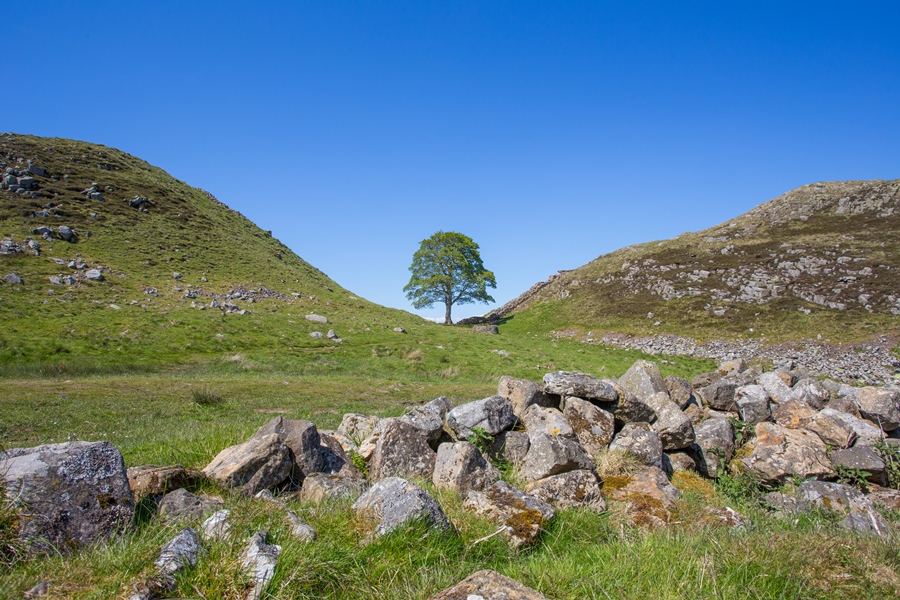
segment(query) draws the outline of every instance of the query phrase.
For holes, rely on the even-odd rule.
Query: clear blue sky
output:
[[[75,138],[117,147],[163,168],[177,178],[214,193],[348,289],[382,305],[411,309],[402,292],[417,243],[438,230],[460,231],[479,242],[485,265],[496,273],[498,305],[560,269],[573,268],[615,248],[712,226],[799,185],[822,180],[900,178],[900,2],[599,2],[515,2],[37,2],[7,11],[0,44],[4,61],[4,90],[0,97],[0,131]],[[454,318],[484,313],[490,306],[468,305],[454,309]],[[443,316],[443,306],[437,305],[422,316]]]

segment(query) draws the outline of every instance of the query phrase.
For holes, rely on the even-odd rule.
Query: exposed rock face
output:
[[[571,425],[579,442],[591,457],[596,457],[607,448],[613,439],[615,428],[615,419],[612,413],[602,409],[587,401],[574,397],[567,397],[564,402],[564,409],[563,413]]]
[[[900,391],[883,388],[869,387],[864,387],[858,390],[856,403],[862,416],[871,421],[880,425],[884,431],[892,431],[900,427]]]
[[[581,398],[609,402],[615,402],[618,398],[618,392],[612,383],[587,374],[575,371],[559,371],[546,374],[543,379],[545,392],[561,396],[573,396]]]
[[[637,360],[618,381],[618,385],[620,386],[640,399],[644,399],[658,393],[664,393],[668,396],[668,389],[656,363],[642,360]],[[571,394],[577,396],[580,394]]]
[[[352,508],[359,514],[373,519],[377,522],[375,533],[379,535],[386,535],[408,522],[417,519],[423,519],[430,525],[440,529],[449,529],[451,525],[437,502],[424,490],[401,478],[390,477],[380,481],[374,485],[354,503]]]
[[[798,381],[794,386],[792,390],[791,397],[804,401],[809,405],[818,410],[823,408],[830,397],[828,390],[817,380],[809,378],[805,378]]]
[[[513,426],[516,420],[512,405],[509,400],[500,396],[491,396],[491,397],[457,406],[447,413],[447,425],[459,439],[466,439],[471,436],[475,428],[480,428],[490,435],[495,435]]]
[[[659,392],[646,397],[645,403],[652,408],[656,417],[652,424],[653,428],[658,434],[664,450],[674,450],[686,448],[694,442],[695,436],[690,418],[671,400],[667,392]]]
[[[384,422],[385,426],[377,442],[368,464],[370,480],[378,481],[387,477],[421,478],[425,479],[430,478],[434,470],[436,455],[428,444],[425,432],[407,423],[397,419]]]
[[[525,486],[524,492],[554,506],[558,509],[583,507],[587,507],[598,513],[606,510],[606,504],[601,494],[600,485],[596,476],[592,471],[579,469],[552,476],[532,482]]]
[[[593,470],[594,466],[590,457],[581,445],[575,440],[559,436],[553,436],[540,432],[529,436],[530,446],[522,466],[519,471],[521,476],[528,481],[533,481],[568,471],[579,469]]]
[[[628,423],[614,439],[610,445],[610,450],[621,450],[626,451],[636,456],[646,465],[662,468],[662,444],[658,434],[646,422]]]
[[[764,422],[756,425],[756,437],[752,442],[752,454],[740,460],[743,467],[764,482],[775,483],[796,475],[803,478],[818,477],[830,474],[833,466],[827,456],[825,444],[813,433],[803,429],[788,429],[777,424]]]
[[[201,519],[207,515],[222,508],[222,502],[215,499],[197,496],[182,488],[166,494],[162,499],[158,507],[158,515],[169,522],[182,522]]]
[[[324,458],[320,449],[321,441],[317,428],[312,422],[304,420],[287,419],[279,416],[263,425],[253,436],[259,438],[272,434],[277,435],[284,445],[288,447],[293,455],[293,460],[296,466],[292,477],[298,482],[302,482],[303,477],[311,473],[323,471],[324,465]]]
[[[432,596],[429,600],[547,600],[544,595],[494,571],[483,570],[475,573],[452,587]]]
[[[613,404],[604,404],[604,408],[609,407],[613,412],[617,425],[622,425],[634,422],[642,422],[651,423],[656,417],[654,411],[644,400],[639,398],[632,393],[617,385],[619,399],[617,403]]]
[[[674,501],[681,496],[680,491],[671,484],[663,471],[656,467],[650,466],[631,478],[624,487],[612,490],[608,495],[610,499],[625,503],[625,508],[635,525],[642,527],[655,528],[667,525],[670,519],[670,512],[674,507]]]
[[[19,511],[17,526],[18,534],[34,552],[66,552],[122,531],[130,525],[134,514],[134,502],[122,456],[110,442],[69,442],[26,448],[12,449],[0,454],[0,476],[4,481],[7,496]]]
[[[432,448],[436,449],[444,430],[444,424],[447,413],[453,408],[449,400],[442,396],[423,405],[412,409],[399,420],[414,426],[425,434],[427,442]]]
[[[194,486],[202,480],[203,476],[201,472],[194,469],[185,468],[179,465],[169,466],[144,465],[127,469],[127,475],[135,502],[139,502],[143,498],[147,496],[159,496],[181,488]]]
[[[237,488],[249,495],[254,495],[262,489],[269,489],[283,483],[292,473],[293,462],[290,449],[284,444],[278,434],[272,433],[267,435],[252,437],[244,443],[229,447],[221,451],[202,471],[205,476],[226,487]]]
[[[504,481],[498,481],[483,491],[470,490],[464,507],[474,510],[477,514],[483,514],[507,528],[505,532],[513,546],[518,547],[534,542],[548,521],[555,516],[555,510],[548,504],[515,488]]]
[[[483,457],[474,445],[466,441],[452,443],[444,443],[439,446],[432,480],[436,488],[452,489],[463,492],[473,489],[482,490],[499,479],[500,475],[499,471]]]
[[[555,402],[554,398],[544,393],[544,390],[538,385],[531,381],[507,376],[502,376],[498,386],[498,395],[509,400],[512,405],[514,414],[519,418],[529,406],[536,405],[550,407],[554,406]]]
[[[735,436],[733,427],[727,418],[712,418],[701,422],[695,429],[698,466],[700,472],[710,478],[717,478],[720,473],[720,469],[723,464],[727,464],[731,461],[734,449]]]
[[[535,405],[528,408],[521,416],[521,420],[525,427],[529,435],[540,433],[544,433],[548,435],[559,435],[564,437],[575,438],[575,433],[567,418],[558,409],[552,408],[547,408]]]
[[[779,373],[775,372],[767,372],[759,376],[758,380],[758,384],[763,387],[773,402],[780,404],[784,402],[791,396],[792,392],[791,388],[784,382]]]
[[[870,503],[861,492],[849,485],[822,481],[807,481],[798,486],[796,496],[809,506],[836,512],[845,512],[864,510],[870,507]]]

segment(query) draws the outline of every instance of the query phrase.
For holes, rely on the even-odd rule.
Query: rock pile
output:
[[[7,167],[4,174],[0,180],[0,186],[3,189],[21,196],[26,195],[31,198],[39,198],[42,194],[40,187],[34,177],[35,175],[43,177],[47,176],[46,171],[29,160],[27,169],[21,170],[17,170],[12,167]]]

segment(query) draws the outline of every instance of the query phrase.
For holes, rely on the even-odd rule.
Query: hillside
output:
[[[703,339],[752,339],[770,342],[822,337],[837,342],[862,340],[897,332],[900,327],[900,187],[900,180],[888,180],[817,183],[793,190],[727,222],[696,233],[685,233],[672,239],[631,246],[606,254],[577,269],[559,272],[491,314],[530,329],[586,328],[642,335],[675,334]]]
[[[308,334],[336,329],[338,334],[421,322],[411,314],[381,307],[352,295],[263,230],[207,193],[176,180],[162,170],[124,152],[104,146],[71,140],[4,134],[0,138],[0,167],[5,184],[0,192],[0,292],[0,360],[37,360],[94,355],[113,362],[118,358],[163,360],[168,356],[260,348],[287,351],[334,344],[328,339],[314,339]],[[328,317],[329,324],[310,322],[303,317],[311,312]]]

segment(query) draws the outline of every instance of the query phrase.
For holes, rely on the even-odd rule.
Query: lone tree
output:
[[[486,291],[486,287],[497,288],[494,274],[484,268],[479,252],[479,246],[470,238],[460,233],[439,231],[427,239],[422,241],[419,249],[414,255],[410,270],[412,274],[409,282],[403,289],[415,308],[431,308],[436,301],[446,304],[445,325],[452,325],[451,312],[451,305],[479,302],[489,303],[495,300]]]

